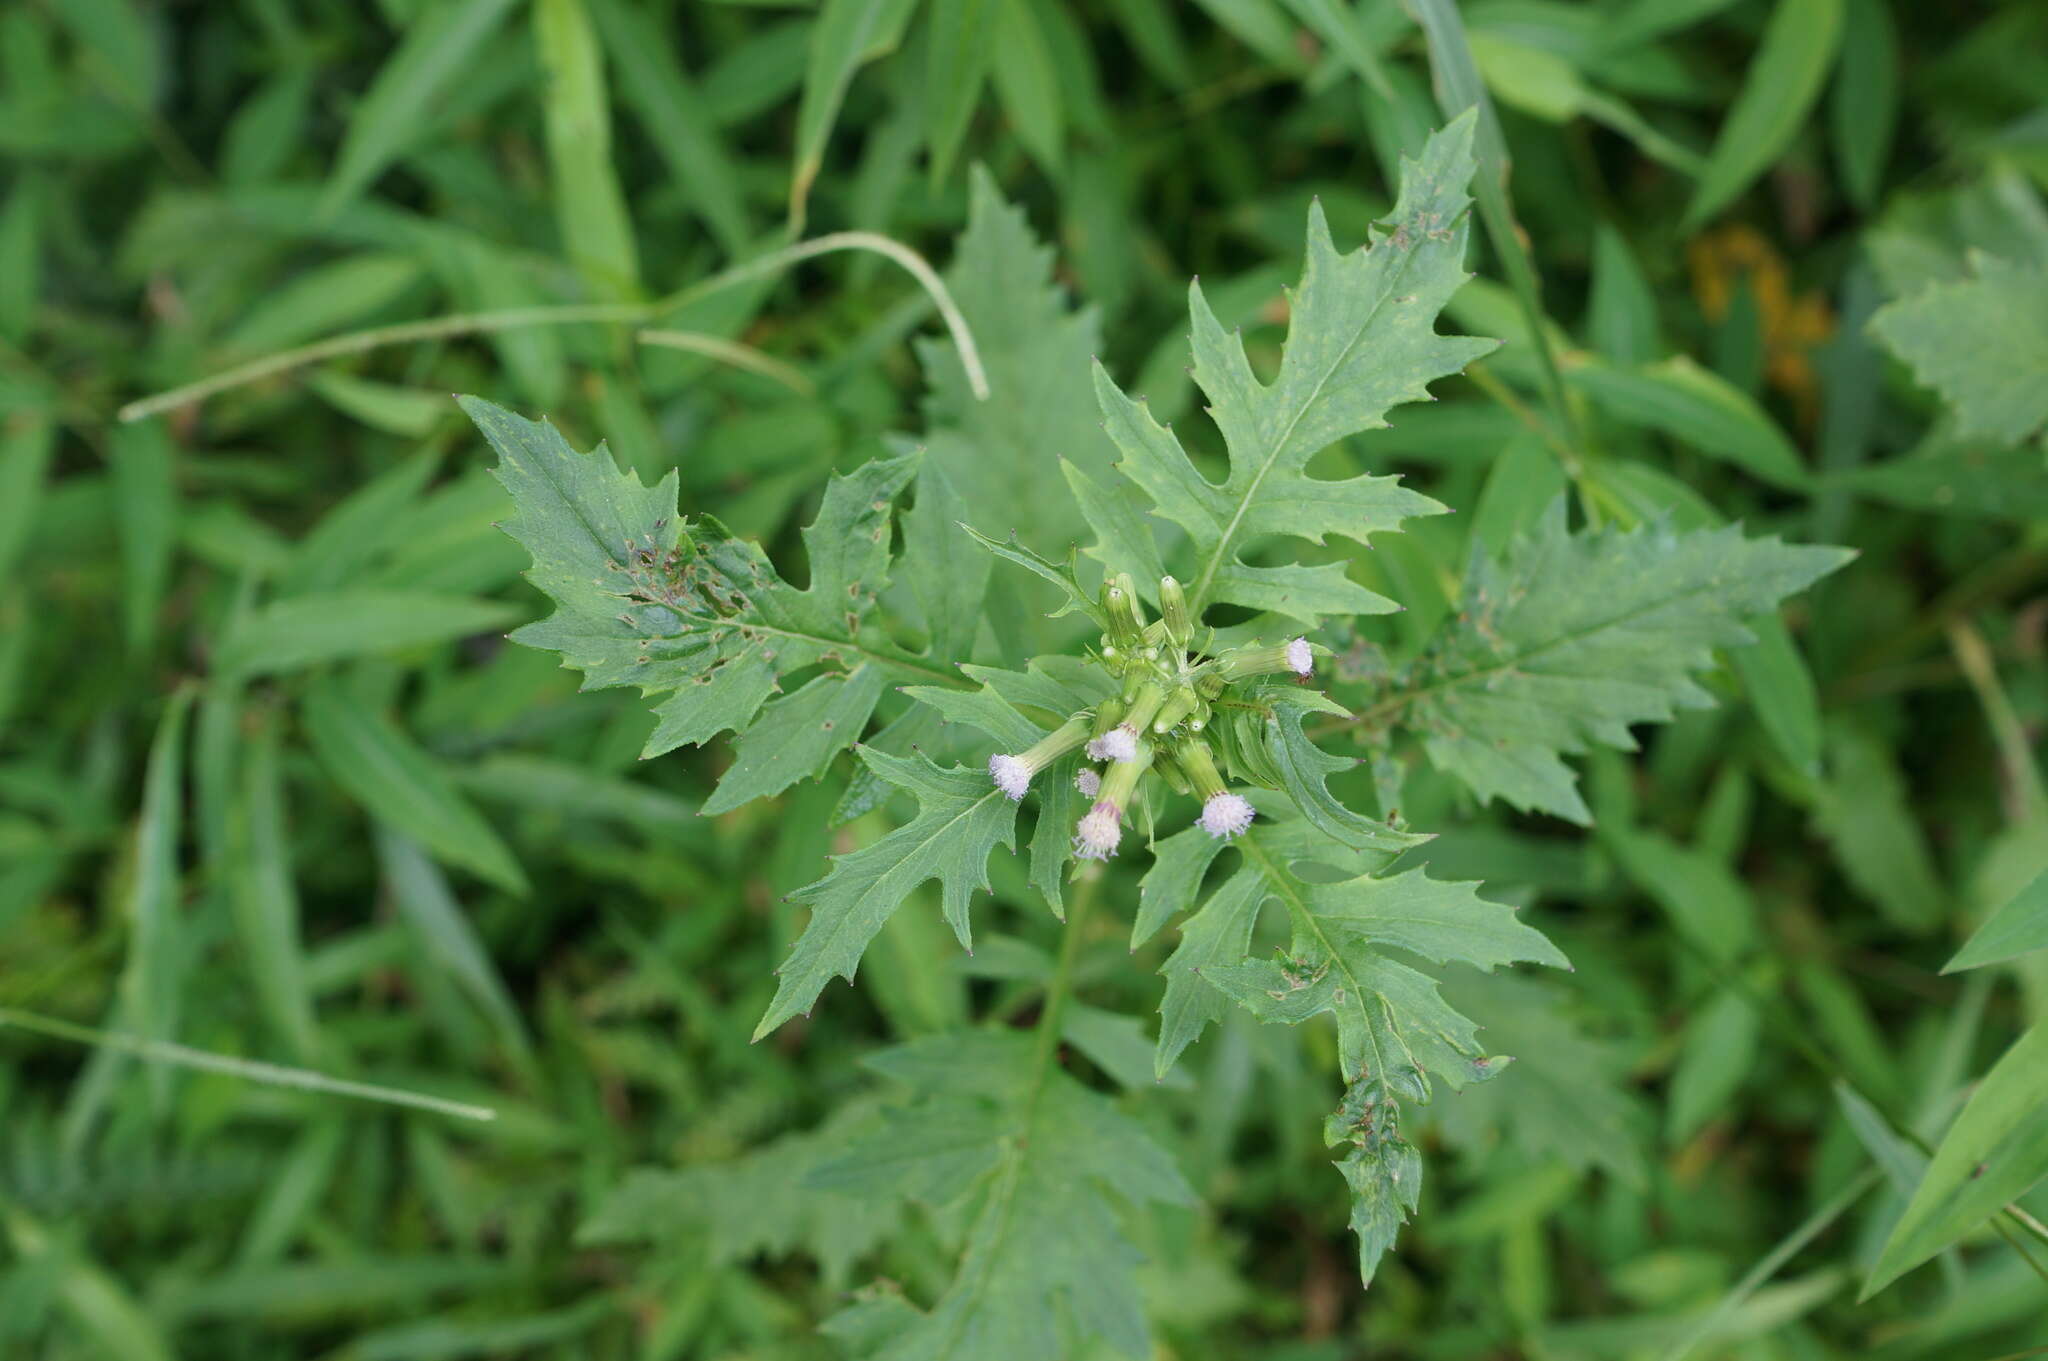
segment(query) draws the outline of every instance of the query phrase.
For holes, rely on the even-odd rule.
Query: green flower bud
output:
[[[1177,648],[1186,649],[1192,640],[1193,628],[1183,589],[1177,579],[1169,575],[1162,578],[1160,584],[1160,598],[1164,631],[1167,639]]]

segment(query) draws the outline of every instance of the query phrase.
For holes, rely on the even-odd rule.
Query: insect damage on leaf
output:
[[[513,641],[559,653],[565,665],[585,672],[584,689],[629,685],[666,698],[654,708],[659,721],[642,754],[650,757],[730,731],[739,733],[738,756],[703,811],[719,813],[813,775],[858,739],[888,683],[945,674],[896,648],[870,625],[870,615],[890,576],[891,503],[918,469],[915,455],[876,460],[828,484],[817,518],[803,533],[812,579],[801,591],[780,577],[757,546],[734,538],[712,519],[693,523],[678,515],[678,480],[673,471],[651,488],[617,465],[605,447],[579,454],[546,422],[528,421],[479,398],[462,398],[462,405],[500,457],[494,472],[513,500],[513,513],[502,526],[534,559],[527,576],[557,605],[553,615],[514,631]],[[795,693],[781,694],[783,676],[820,665],[824,669]]]

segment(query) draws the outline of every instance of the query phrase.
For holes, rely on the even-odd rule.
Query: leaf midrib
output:
[[[1198,578],[1192,595],[1192,609],[1198,618],[1211,602],[1208,593],[1221,564],[1231,553],[1234,536],[1265,478],[1289,443],[1300,421],[1319,399],[1324,388],[1364,338],[1387,298],[1393,295],[1394,287],[1412,264],[1418,252],[1412,250],[1404,255],[1372,304],[1371,309],[1340,353],[1317,380],[1314,388],[1291,416],[1284,431],[1274,440],[1264,461],[1257,470]],[[1339,267],[1347,257],[1338,256]],[[1375,246],[1361,247],[1369,253]]]

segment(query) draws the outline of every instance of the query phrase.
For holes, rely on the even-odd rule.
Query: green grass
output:
[[[1985,1361],[2048,1344],[2048,1093],[2043,1090],[2048,568],[2048,209],[2048,14],[2024,3],[1335,0],[828,0],[805,3],[411,0],[335,6],[41,0],[0,9],[0,1356],[12,1359],[828,1358],[944,1293],[970,1225],[907,1194],[860,1197],[908,1104],[964,1100],[903,1056],[966,1033],[994,1083],[1026,1059],[1025,1121],[1134,1131],[1178,1172],[1125,1162],[1115,1206],[1160,1357],[1409,1361]],[[846,753],[771,797],[700,817],[736,754],[728,740],[639,760],[660,721],[633,688],[598,689],[502,634],[546,614],[485,444],[449,394],[473,393],[595,445],[809,584],[805,541],[831,477],[920,446],[952,469],[967,523],[1050,556],[1097,541],[1072,489],[1112,481],[1090,356],[1220,482],[1227,462],[1186,368],[1190,277],[1263,378],[1277,371],[1312,199],[1347,250],[1394,204],[1403,154],[1479,103],[1471,282],[1450,299],[1442,330],[1506,344],[1313,460],[1315,478],[1391,473],[1458,512],[1303,551],[1403,612],[1339,618],[1316,632],[1334,699],[1363,722],[1309,725],[1330,751],[1363,756],[1437,626],[1461,627],[1460,579],[1555,503],[1600,536],[1661,524],[1858,551],[1703,676],[1717,702],[1572,760],[1577,786],[1482,804],[1417,740],[1331,779],[1339,798],[1442,834],[1410,858],[1517,907],[1576,967],[1507,977],[1445,968],[1445,996],[1514,1067],[1405,1115],[1428,1166],[1420,1210],[1366,1290],[1321,1124],[1343,1095],[1335,1025],[1267,1026],[1233,1006],[1155,1083],[1150,1053],[1172,928],[1129,945],[1146,856],[1128,853],[1053,919],[1024,859],[995,856],[965,956],[927,883],[808,1016],[750,1044],[830,856],[873,845],[913,814]],[[959,659],[994,660],[975,615],[935,631],[908,577],[877,602],[899,625],[870,741]],[[986,630],[1056,652],[1078,637],[1042,585],[997,562]],[[981,738],[933,726],[929,751],[975,761]],[[1062,1170],[1012,1149],[1026,1198]],[[900,541],[946,529],[920,491]]]

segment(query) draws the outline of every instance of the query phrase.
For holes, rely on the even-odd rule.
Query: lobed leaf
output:
[[[1869,331],[1955,408],[1959,434],[2016,443],[2031,437],[2048,421],[2048,270],[2034,263],[2018,263],[1980,252],[1969,257],[1969,274],[1963,279],[1932,284],[1879,310],[1870,320]]]
[[[943,911],[964,949],[972,942],[966,907],[975,891],[988,889],[986,862],[997,843],[1014,849],[1016,805],[991,783],[985,772],[958,767],[943,769],[924,757],[899,758],[865,746],[860,758],[889,785],[912,793],[921,805],[917,818],[868,847],[836,858],[826,878],[793,896],[812,905],[812,918],[779,971],[778,991],[754,1033],[757,1040],[812,1005],[833,974],[851,982],[867,946],[910,893],[931,878],[941,880]]]
[[[741,734],[739,756],[704,807],[713,814],[782,790],[821,768],[860,737],[889,680],[950,678],[950,674],[894,647],[869,622],[890,570],[890,505],[918,468],[915,454],[879,459],[829,483],[815,521],[803,531],[811,582],[801,591],[779,576],[757,546],[731,538],[713,520],[694,525],[678,515],[675,473],[650,488],[619,467],[602,445],[588,455],[576,453],[549,423],[528,421],[478,398],[461,398],[462,405],[500,456],[495,472],[514,502],[503,528],[533,556],[528,577],[557,604],[554,615],[514,631],[513,641],[561,653],[564,664],[586,672],[585,689],[632,685],[649,695],[667,694],[643,756],[652,756],[732,730]],[[789,673],[820,665],[826,668],[795,693],[770,702]]]
[[[1480,795],[1587,824],[1591,818],[1563,755],[1584,753],[1593,743],[1632,751],[1631,724],[1670,720],[1679,709],[1712,706],[1695,676],[1712,665],[1714,649],[1753,641],[1743,620],[1764,612],[1850,559],[1849,550],[1744,538],[1736,526],[1680,532],[1665,524],[1569,532],[1561,499],[1499,559],[1476,551],[1457,623],[1440,637],[1411,673],[1412,688],[1396,694],[1366,716],[1390,721],[1398,714],[1422,732],[1430,760]]]
[[[1100,1338],[1130,1357],[1150,1356],[1151,1346],[1135,1270],[1142,1260],[1120,1221],[1149,1204],[1188,1205],[1195,1197],[1170,1159],[1141,1127],[1038,1054],[1032,1036],[1006,1032],[981,1032],[920,1040],[872,1059],[869,1065],[908,1084],[916,1100],[886,1113],[883,1129],[810,1175],[807,1186],[840,1192],[905,1196],[967,1224],[958,1272],[927,1312],[893,1299],[878,1318],[870,1306],[827,1325],[863,1355],[894,1361],[1037,1361],[1070,1353],[1076,1338]]]
[[[1348,579],[1341,563],[1252,565],[1241,554],[1262,539],[1289,535],[1320,543],[1332,533],[1363,543],[1413,517],[1441,513],[1444,507],[1387,477],[1311,478],[1305,470],[1315,454],[1340,439],[1382,426],[1392,405],[1429,399],[1428,383],[1457,372],[1495,346],[1493,341],[1437,335],[1434,319],[1468,276],[1464,271],[1475,120],[1469,112],[1429,139],[1417,161],[1404,164],[1400,197],[1382,230],[1348,256],[1335,250],[1320,204],[1311,208],[1303,280],[1292,296],[1289,330],[1278,374],[1270,384],[1258,381],[1241,343],[1223,330],[1196,282],[1190,288],[1194,374],[1227,447],[1229,472],[1221,485],[1202,477],[1175,436],[1096,367],[1096,393],[1111,438],[1124,456],[1118,467],[1151,498],[1158,514],[1186,530],[1194,558],[1186,578],[1189,606],[1197,612],[1221,601],[1311,622],[1326,614],[1383,613],[1396,605]]]

